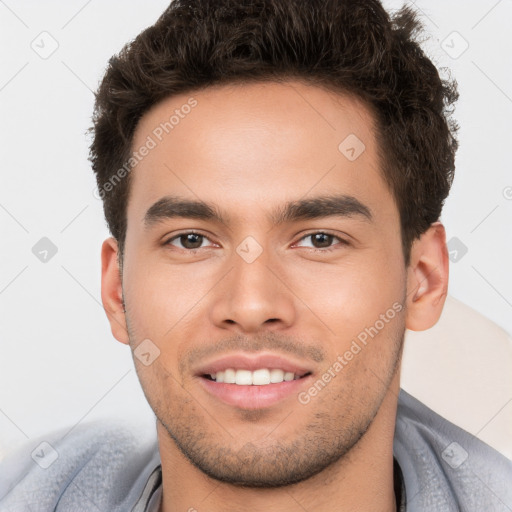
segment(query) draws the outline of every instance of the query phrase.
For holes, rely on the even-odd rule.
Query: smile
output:
[[[308,372],[302,376],[280,370],[261,369],[254,371],[228,369],[223,372],[218,372],[215,377],[219,374],[221,379],[235,380],[235,382],[223,382],[213,379],[211,375],[204,375],[199,378],[200,384],[209,396],[225,404],[242,409],[251,410],[267,408],[277,404],[291,396],[295,396],[310,385],[312,374]],[[266,382],[272,377],[276,382]]]
[[[271,369],[263,368],[252,371],[244,369],[237,369],[229,368],[223,371],[218,371],[213,374],[205,375],[205,377],[219,383],[234,384],[243,386],[252,385],[262,386],[267,385],[300,379],[310,373],[297,374],[280,369]]]

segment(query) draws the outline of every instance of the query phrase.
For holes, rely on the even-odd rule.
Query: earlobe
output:
[[[115,338],[122,343],[129,344],[129,339],[127,330],[122,290],[122,284],[118,261],[118,246],[117,241],[111,237],[103,241],[101,253],[102,268],[101,291],[101,295],[103,306],[110,324],[112,333]]]
[[[430,227],[419,239],[415,240],[411,249],[411,260],[408,268],[407,291],[407,305],[406,328],[415,331],[420,331],[428,329],[435,325],[441,315],[447,293],[449,273],[449,262],[446,244],[446,235],[444,226],[439,222],[435,222]]]

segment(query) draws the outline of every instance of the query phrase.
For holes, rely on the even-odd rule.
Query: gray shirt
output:
[[[11,453],[0,464],[0,512],[6,512],[97,512],[158,512],[162,490],[162,477],[156,432],[135,431],[119,421],[82,423],[70,431],[60,430],[34,440]],[[401,389],[399,397],[393,450],[395,490],[399,512],[512,512],[512,461],[472,435],[443,418]]]

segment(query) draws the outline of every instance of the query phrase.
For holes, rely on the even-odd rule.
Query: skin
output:
[[[437,221],[413,244],[410,265],[405,267],[401,244],[399,211],[380,171],[372,115],[357,99],[296,81],[212,87],[166,99],[143,116],[134,135],[133,148],[139,148],[156,127],[192,96],[199,103],[133,170],[127,213],[128,223],[122,277],[118,266],[117,242],[109,237],[102,245],[102,300],[115,338],[133,349],[147,338],[160,350],[160,356],[147,366],[133,358],[144,393],[156,415],[163,476],[162,511],[294,511],[298,509],[321,511],[395,511],[392,447],[400,379],[400,360],[405,329],[423,330],[435,325],[442,311],[448,284],[448,260],[444,227]],[[404,306],[320,392],[304,405],[293,393],[277,405],[251,411],[225,404],[205,391],[192,370],[211,356],[241,350],[283,354],[305,363],[317,381],[367,326],[371,326],[396,303]],[[268,213],[288,201],[329,194],[334,191],[353,196],[371,209],[372,222],[357,215],[304,220],[272,225]],[[229,225],[191,218],[166,219],[145,230],[144,214],[153,203],[168,194],[215,203],[229,219]],[[351,133],[365,144],[365,151],[352,162],[337,147]],[[262,247],[262,253],[250,264],[235,250],[248,235]],[[205,235],[192,245],[185,236],[165,245],[174,235],[189,230]],[[327,242],[306,236],[324,230],[338,237]],[[201,247],[191,254],[190,247]]]

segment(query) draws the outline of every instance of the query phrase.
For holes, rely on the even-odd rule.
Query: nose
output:
[[[237,254],[233,255],[231,268],[214,290],[214,302],[211,310],[211,320],[218,327],[244,333],[257,332],[266,329],[283,329],[292,325],[296,316],[295,297],[286,282],[286,277],[279,270],[279,266],[272,262],[266,250],[253,262],[246,261]]]

